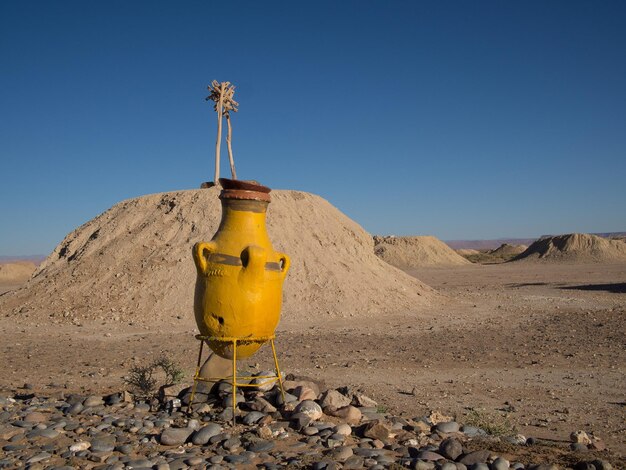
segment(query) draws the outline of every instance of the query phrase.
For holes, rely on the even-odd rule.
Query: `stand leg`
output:
[[[204,341],[200,341],[200,345],[197,363],[196,371],[195,371],[190,402],[187,409],[188,413],[192,411],[192,408],[198,381],[197,380],[199,376],[201,360],[202,356]]]
[[[237,349],[237,341],[236,338],[233,342],[233,366],[232,395],[233,417],[233,427],[236,423],[236,416],[237,402],[236,398],[237,384],[237,374],[236,367],[237,355],[236,357]]]
[[[285,394],[283,386],[282,376],[280,370],[276,352],[275,348],[274,339],[270,340],[276,371],[279,385],[282,397],[283,403],[284,405],[285,401]]]

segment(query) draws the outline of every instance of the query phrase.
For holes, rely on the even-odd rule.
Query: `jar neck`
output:
[[[230,199],[224,198],[222,201],[222,215],[220,225],[217,232],[218,236],[222,235],[226,238],[230,238],[232,233],[241,234],[262,234],[264,240],[267,236],[266,231],[266,215],[268,203],[267,201]]]
[[[227,210],[241,212],[266,213],[269,202],[260,200],[244,199],[238,199],[223,198],[221,199],[222,211],[223,215]]]

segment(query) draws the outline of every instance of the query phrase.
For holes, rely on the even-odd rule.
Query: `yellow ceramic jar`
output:
[[[220,195],[222,206],[222,216],[220,226],[211,241],[196,243],[192,249],[197,272],[194,306],[196,322],[202,335],[220,339],[208,341],[209,346],[218,355],[228,359],[232,359],[232,339],[238,339],[237,358],[244,358],[253,355],[263,343],[264,339],[272,336],[279,321],[282,301],[282,287],[291,259],[285,254],[274,251],[266,229],[266,213],[270,198],[270,189],[254,182],[220,179],[223,189]]]

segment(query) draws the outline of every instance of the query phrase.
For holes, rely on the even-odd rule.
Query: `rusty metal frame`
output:
[[[256,387],[256,384],[244,383],[237,382],[237,345],[242,344],[259,343],[263,344],[269,341],[272,349],[273,358],[276,371],[276,376],[253,376],[255,378],[271,379],[267,382],[278,382],[284,404],[285,398],[285,392],[283,386],[283,378],[281,373],[274,343],[275,335],[254,337],[216,337],[212,336],[196,335],[195,338],[200,341],[196,370],[193,379],[192,391],[187,411],[191,412],[198,382],[214,382],[225,381],[231,385],[233,414],[233,426],[236,422],[236,412],[237,408],[236,395],[237,387]],[[204,344],[209,341],[232,344],[233,348],[232,367],[232,375],[224,377],[202,377],[200,374]]]

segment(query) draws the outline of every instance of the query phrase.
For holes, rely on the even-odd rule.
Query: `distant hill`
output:
[[[486,250],[495,250],[504,244],[511,245],[524,245],[528,246],[534,242],[537,238],[500,238],[502,239],[482,240],[449,240],[444,242],[450,246],[450,247],[456,250],[461,249]]]
[[[505,243],[498,248],[489,252],[490,255],[496,256],[503,257],[503,258],[516,256],[524,252],[528,247],[527,245],[511,245]]]
[[[445,240],[445,243],[455,250],[461,249],[490,250],[494,250],[504,244],[513,245],[530,245],[538,239],[553,237],[557,235],[552,234],[550,235],[543,235],[538,238],[506,238],[482,240]],[[604,238],[626,238],[626,232],[603,232],[601,233],[593,233],[589,234]]]
[[[543,237],[532,244],[512,261],[570,262],[617,262],[626,261],[626,242],[604,238],[593,234],[574,234]]]
[[[37,265],[38,265],[46,259],[47,255],[17,255],[15,256],[0,256],[0,264],[3,264],[12,262],[25,261],[29,261]]]
[[[374,236],[374,251],[381,259],[394,266],[401,268],[415,268],[425,266],[444,266],[461,265],[470,264],[467,260],[455,252],[448,246],[437,238],[430,236],[397,237],[393,236]]]
[[[27,281],[36,269],[36,265],[31,261],[21,261],[4,263],[0,264],[0,283],[19,283]]]
[[[626,238],[626,232],[603,232],[601,233],[589,233],[589,235],[594,235],[599,237],[612,239],[615,238]],[[554,235],[556,234],[551,234],[547,235],[543,235],[538,239],[553,237],[558,235],[560,234]]]
[[[484,250],[480,251],[471,249],[462,249],[456,250],[456,252],[471,262],[481,264],[496,264],[506,262],[528,249],[526,245],[512,245],[504,243],[497,248],[492,250]]]

